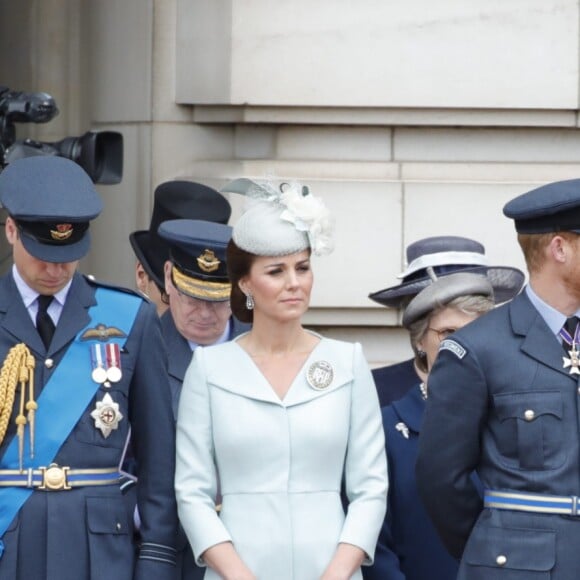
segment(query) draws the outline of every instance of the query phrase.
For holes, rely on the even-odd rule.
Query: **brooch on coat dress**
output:
[[[106,438],[111,434],[112,430],[117,430],[119,423],[123,418],[123,414],[119,411],[119,404],[113,400],[108,392],[101,401],[97,401],[95,409],[90,413],[95,422],[95,428],[100,429],[104,437]]]
[[[409,429],[405,423],[404,422],[400,422],[395,425],[395,429],[399,432],[400,432],[402,436],[406,439],[409,439]]]
[[[324,390],[330,385],[333,379],[333,370],[331,364],[325,361],[321,360],[311,364],[306,373],[306,378],[309,385],[316,390]]]

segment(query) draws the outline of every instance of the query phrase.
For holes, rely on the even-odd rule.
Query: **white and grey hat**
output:
[[[433,282],[428,272],[429,267],[439,279],[460,272],[466,272],[486,277],[493,287],[495,303],[500,303],[510,300],[520,291],[525,280],[525,273],[514,267],[490,265],[485,253],[485,249],[482,244],[472,239],[458,236],[435,236],[418,240],[407,247],[407,267],[398,277],[402,279],[402,283],[369,294],[369,298],[378,303],[391,308],[401,308],[412,298]]]
[[[282,183],[277,187],[269,182],[259,183],[246,178],[240,178],[229,183],[220,191],[231,193],[239,193],[247,196],[247,206],[245,211],[234,225],[232,239],[239,248],[254,255],[265,256],[279,256],[292,254],[310,248],[315,255],[323,255],[332,252],[333,221],[328,210],[320,198],[313,195],[307,186],[296,183]]]

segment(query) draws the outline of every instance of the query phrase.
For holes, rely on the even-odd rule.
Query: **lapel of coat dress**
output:
[[[287,407],[305,403],[314,399],[325,396],[352,381],[352,352],[341,354],[333,344],[342,344],[328,339],[323,339],[309,356],[306,362],[295,378],[285,398],[281,400],[246,352],[234,341],[221,345],[215,350],[209,349],[209,353],[213,353],[222,360],[231,360],[232,364],[225,365],[221,364],[217,360],[208,365],[208,381],[212,386],[229,391],[237,395]],[[306,373],[310,365],[322,360],[331,363],[333,370],[333,378],[329,386],[322,390],[315,390],[307,382]]]
[[[414,386],[410,390],[404,397],[392,403],[393,410],[399,418],[409,429],[418,434],[420,431],[425,407],[425,403],[423,400],[418,386]]]
[[[575,380],[574,376],[569,374],[568,369],[563,369],[563,348],[540,314],[531,303],[524,291],[509,304],[513,332],[523,337],[521,350],[529,356],[539,361],[543,364]]]

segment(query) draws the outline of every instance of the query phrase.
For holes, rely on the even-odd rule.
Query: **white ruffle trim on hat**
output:
[[[309,192],[309,188],[297,183],[282,183],[279,188],[268,182],[259,183],[246,178],[241,178],[228,183],[221,191],[239,193],[247,195],[246,211],[234,226],[233,238],[237,245],[249,252],[261,255],[280,255],[293,253],[309,247],[315,255],[327,255],[334,249],[333,239],[334,223],[330,213],[322,200]],[[283,225],[291,224],[293,228],[289,229]]]

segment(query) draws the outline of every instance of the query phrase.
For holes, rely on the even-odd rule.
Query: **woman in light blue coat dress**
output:
[[[300,320],[308,307],[313,280],[309,255],[330,251],[331,220],[321,201],[296,184],[281,192],[247,180],[235,180],[227,189],[256,198],[235,225],[226,260],[232,285],[232,311],[241,321],[253,322],[252,330],[230,343],[197,349],[185,378],[178,412],[176,488],[180,517],[198,562],[209,567],[204,578],[303,580],[361,578],[360,566],[372,563],[378,534],[385,514],[387,480],[383,430],[376,391],[360,345],[326,339],[303,328]],[[344,480],[349,503],[346,515],[341,504],[341,485]],[[217,515],[214,499],[219,489],[223,503]]]

